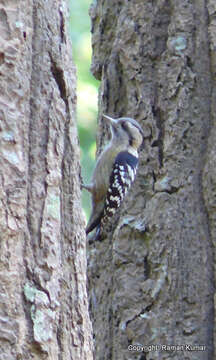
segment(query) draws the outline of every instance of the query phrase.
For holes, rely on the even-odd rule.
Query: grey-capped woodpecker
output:
[[[144,137],[143,131],[138,122],[131,118],[124,117],[116,119],[114,119],[104,114],[103,117],[110,128],[111,134],[111,139],[98,158],[96,164],[93,174],[91,183],[88,185],[82,185],[82,187],[88,190],[92,195],[92,212],[86,228],[86,235],[96,228],[96,233],[95,240],[100,240],[104,225],[109,222],[109,221],[121,204],[135,178],[138,165],[138,153],[139,149],[143,143]]]

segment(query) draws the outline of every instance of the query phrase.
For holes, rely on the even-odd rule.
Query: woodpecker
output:
[[[97,227],[95,240],[100,240],[103,228],[109,221],[121,204],[135,178],[138,165],[138,151],[143,143],[144,137],[143,131],[140,125],[134,119],[125,117],[114,119],[104,114],[103,117],[110,128],[111,134],[111,139],[98,158],[92,178],[91,184],[87,185],[82,185],[82,187],[91,192],[92,198],[92,212],[86,228],[86,235]]]

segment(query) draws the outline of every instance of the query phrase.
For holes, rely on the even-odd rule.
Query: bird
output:
[[[112,217],[120,206],[128,191],[134,181],[136,175],[138,164],[139,154],[138,152],[143,145],[144,141],[144,133],[139,123],[134,119],[127,117],[122,117],[115,119],[107,115],[103,115],[103,118],[110,128],[111,136],[110,141],[98,157],[95,168],[93,172],[91,183],[87,185],[82,184],[82,187],[90,192],[92,197],[92,211],[86,229],[86,234],[88,234],[96,228],[95,240],[101,240],[101,234],[103,231],[105,225],[110,222]]]

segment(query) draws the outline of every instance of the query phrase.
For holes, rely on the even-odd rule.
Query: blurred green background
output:
[[[90,181],[95,162],[95,156],[96,146],[95,142],[96,132],[97,106],[97,98],[99,82],[93,76],[90,72],[91,58],[91,36],[90,27],[91,29],[90,18],[88,12],[92,0],[69,0],[70,6],[70,33],[72,41],[73,53],[73,58],[77,68],[77,94],[78,98],[77,103],[77,118],[81,152],[81,159],[82,175],[84,183],[89,183]],[[82,195],[83,208],[87,218],[88,219],[91,210],[90,199],[90,195],[87,191],[83,190]]]

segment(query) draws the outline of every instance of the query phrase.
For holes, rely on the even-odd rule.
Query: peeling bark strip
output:
[[[185,0],[137,1],[97,0],[91,5],[93,55],[92,70],[96,78],[101,79],[100,98],[100,112],[116,117],[129,115],[140,122],[146,135],[146,139],[136,183],[115,223],[112,236],[101,244],[95,244],[96,250],[90,250],[89,267],[91,313],[94,331],[96,359],[118,360],[133,359],[174,359],[207,360],[215,358],[214,317],[215,248],[216,170],[216,122],[215,69],[216,27],[215,23],[216,5],[214,0],[189,2]],[[140,345],[146,349],[129,351],[129,345]],[[163,346],[164,352],[152,348],[153,344]],[[178,351],[168,350],[172,346],[182,346]],[[105,138],[100,135],[99,149]]]
[[[86,288],[86,257],[84,223],[80,205],[79,158],[77,131],[75,124],[76,90],[76,78],[71,56],[71,47],[65,23],[68,10],[65,1],[30,1],[23,0],[16,2],[9,0],[0,5],[0,169],[0,229],[1,263],[0,278],[0,359],[49,359],[63,360],[92,359],[92,350],[91,325],[88,314],[88,302]]]

